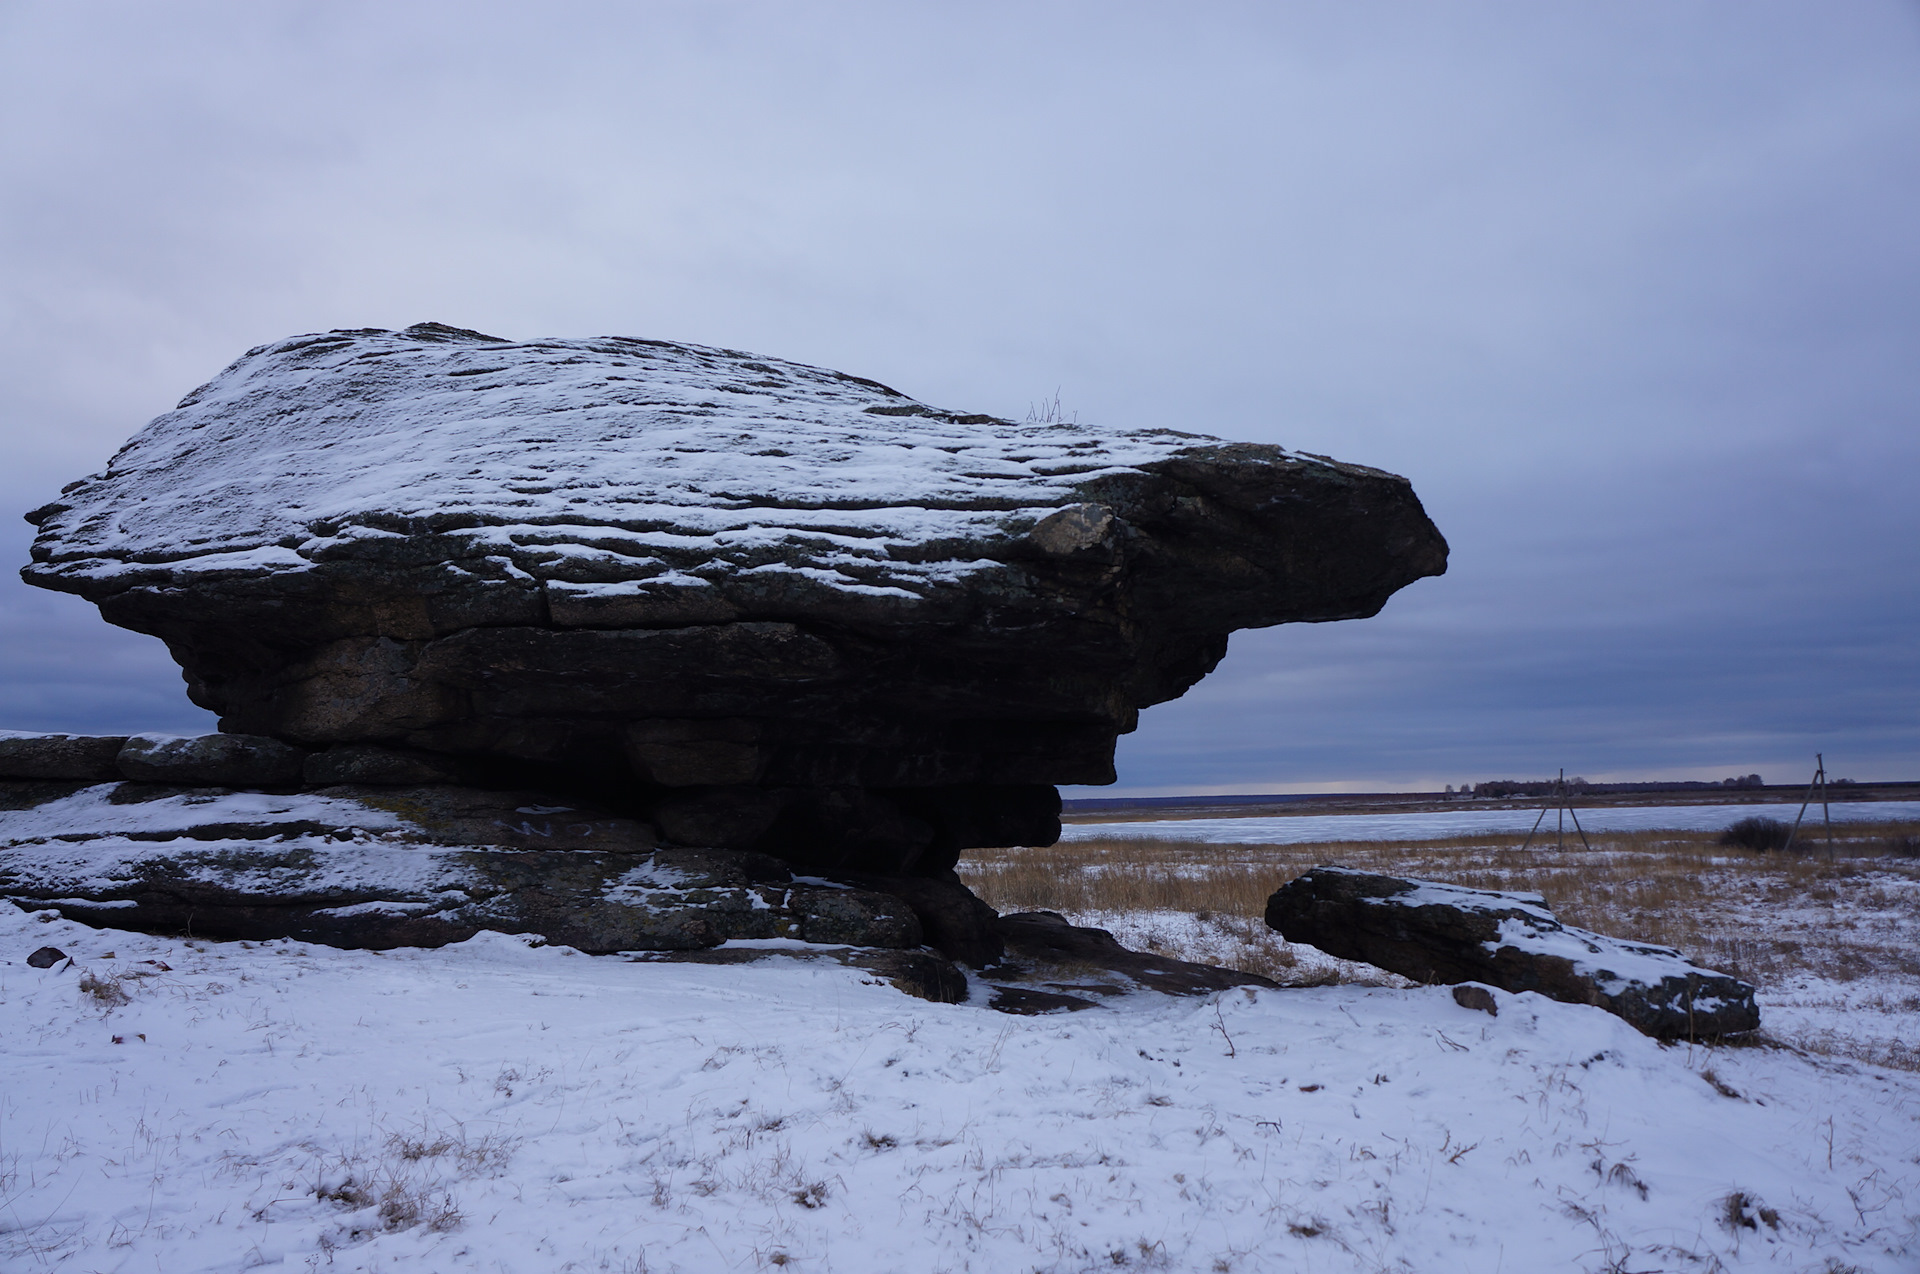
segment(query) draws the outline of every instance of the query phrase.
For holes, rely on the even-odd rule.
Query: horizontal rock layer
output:
[[[809,944],[910,949],[925,944],[982,965],[1000,957],[994,913],[952,878],[797,879],[783,861],[751,852],[658,846],[648,826],[604,811],[553,804],[535,794],[487,793],[458,787],[338,789],[289,794],[131,784],[0,783],[0,896],[21,905],[54,908],[73,919],[120,928],[224,938],[294,938],[346,947],[439,946],[485,930],[534,934],[590,952],[703,950],[729,941],[788,939]]]
[[[1138,991],[1195,996],[1234,986],[1273,985],[1260,977],[1127,950],[1102,930],[1074,927],[1050,912],[1001,917],[953,877],[797,877],[779,859],[741,851],[654,846],[647,827],[603,811],[555,804],[540,796],[438,787],[272,792],[44,780],[0,782],[0,901],[104,927],[225,939],[294,939],[350,948],[445,945],[487,930],[537,936],[590,953],[735,965],[775,958],[825,959],[863,969],[916,996],[952,1003],[968,1000],[972,987],[954,961],[989,971],[993,1007],[1024,1013],[1080,1008]],[[65,957],[49,948],[28,962],[46,968]]]
[[[26,579],[95,600],[108,620],[166,640],[197,702],[222,714],[222,728],[320,751],[369,746],[473,766],[483,782],[573,786],[648,807],[684,790],[666,822],[756,807],[746,788],[784,792],[770,821],[831,823],[855,805],[889,869],[941,872],[963,847],[1032,838],[1036,787],[1112,781],[1113,743],[1145,706],[1176,697],[1218,663],[1235,628],[1369,616],[1407,582],[1444,571],[1446,548],[1404,478],[1281,449],[1164,430],[1121,432],[942,411],[860,377],[731,351],[621,338],[513,342],[430,324],[299,337],[255,349],[135,436],[108,467],[29,516],[40,527]],[[915,801],[910,789],[962,789],[954,801]]]
[[[623,811],[646,844],[766,851],[807,869],[890,874],[910,865],[921,875],[940,876],[961,845],[1051,844],[1058,836],[1060,799],[1052,786],[1018,786],[957,785],[889,790],[842,787],[714,786],[665,788],[633,785],[621,792]],[[72,736],[0,734],[0,779],[92,781],[119,776],[142,783],[190,787],[265,787],[284,792],[378,786],[473,785],[493,767],[470,760],[369,745],[341,745],[312,753],[264,736]],[[477,788],[469,797],[482,802],[498,799]]]
[[[1322,865],[1274,892],[1266,908],[1266,923],[1290,941],[1307,943],[1339,958],[1363,961],[1423,983],[1481,982],[1512,992],[1534,991],[1560,1001],[1603,1007],[1649,1035],[1664,1038],[1706,1038],[1756,1029],[1760,1020],[1753,987],[1732,977],[1693,966],[1675,949],[1619,939],[1561,925],[1538,895],[1478,890]]]

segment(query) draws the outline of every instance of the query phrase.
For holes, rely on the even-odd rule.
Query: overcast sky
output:
[[[0,28],[0,558],[22,564],[32,531],[18,520],[251,345],[306,331],[436,320],[516,338],[621,334],[723,345],[851,371],[944,407],[1017,416],[1053,394],[1084,422],[1180,428],[1316,451],[1406,474],[1453,546],[1450,573],[1409,587],[1373,620],[1239,633],[1224,665],[1183,700],[1150,710],[1120,749],[1121,793],[1401,788],[1537,775],[1804,779],[1818,750],[1840,776],[1920,779],[1920,6],[1908,2],[1374,4],[880,3],[5,3]],[[158,642],[108,627],[81,601],[28,588],[0,579],[0,727],[92,731],[208,729]]]

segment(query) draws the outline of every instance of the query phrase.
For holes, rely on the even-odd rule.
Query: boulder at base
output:
[[[1084,1007],[1139,991],[1196,996],[1235,986],[1271,986],[1260,977],[1127,950],[1102,930],[1073,927],[1052,912],[1001,917],[952,875],[797,877],[775,857],[745,851],[660,845],[647,824],[533,793],[490,792],[451,786],[340,786],[316,792],[266,792],[137,783],[0,782],[0,902],[104,927],[218,939],[293,939],[349,948],[436,947],[490,930],[536,936],[593,954],[738,965],[773,959],[827,960],[861,969],[923,999],[963,1003],[973,990],[959,963],[990,970],[994,1007],[1020,1013]],[[50,964],[65,957],[47,948],[30,959]]]
[[[0,780],[59,780],[100,781],[123,777],[115,761],[128,740],[126,736],[86,736],[0,731]]]
[[[826,880],[796,881],[783,862],[752,852],[659,846],[644,823],[529,795],[454,788],[339,788],[292,794],[119,783],[46,794],[32,785],[1,785],[33,799],[0,801],[0,857],[0,899],[100,926],[228,939],[296,939],[350,948],[435,947],[488,930],[535,935],[591,953],[692,951],[745,941],[917,951],[929,935],[910,901],[893,892]],[[956,973],[918,982],[950,988]]]
[[[1049,843],[1058,835],[1056,784],[1112,782],[1114,744],[1143,707],[1177,697],[1216,665],[1236,628],[1372,616],[1399,587],[1445,570],[1447,548],[1405,478],[1308,454],[1164,429],[1122,431],[949,412],[854,375],[728,350],[627,338],[512,341],[436,324],[303,335],[256,348],[144,428],[109,464],[28,516],[40,528],[25,579],[95,601],[108,621],[162,638],[184,670],[193,701],[220,714],[222,731],[268,737],[311,754],[289,772],[379,784],[445,773],[492,787],[576,791],[648,821],[673,843],[768,852],[811,869],[942,876],[965,847]]]
[[[1306,943],[1339,958],[1366,962],[1421,983],[1480,982],[1512,992],[1534,991],[1560,1001],[1603,1007],[1647,1034],[1661,1038],[1705,1038],[1752,1030],[1761,1021],[1753,987],[1732,977],[1696,967],[1672,948],[1627,941],[1561,925],[1538,894],[1478,890],[1430,881],[1404,879],[1323,865],[1288,883],[1269,898],[1266,923],[1289,941]]]

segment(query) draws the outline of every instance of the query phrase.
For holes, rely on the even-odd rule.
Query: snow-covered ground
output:
[[[107,931],[0,909],[0,1266],[9,1271],[469,1270],[492,1271],[988,1271],[1152,1269],[1210,1271],[1910,1271],[1920,1266],[1920,1077],[1778,1049],[1659,1046],[1598,1010],[1497,993],[1498,1017],[1456,1006],[1447,989],[1335,986],[1175,1000],[1144,993],[1088,1013],[1027,1018],[919,1002],[842,967],[783,961],[744,968],[631,963],[489,934],[440,951],[347,952],[296,944],[197,943]],[[25,954],[49,943],[78,957],[74,966],[31,969]]]

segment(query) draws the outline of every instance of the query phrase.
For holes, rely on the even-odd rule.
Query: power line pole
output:
[[[1555,810],[1557,827],[1556,838],[1557,849],[1564,852],[1564,832],[1565,818],[1570,815],[1584,846],[1590,851],[1592,847],[1586,837],[1572,805],[1570,792],[1565,785],[1564,768],[1561,768],[1550,793],[1553,803],[1551,807],[1543,804],[1539,815],[1523,846],[1523,852],[1530,847],[1531,842],[1549,808]]]
[[[1816,753],[1816,770],[1808,788],[1786,844],[1782,852],[1790,852],[1799,828],[1814,792],[1818,788],[1822,799],[1823,819],[1825,826],[1825,836],[1830,863],[1834,857],[1827,776],[1825,772],[1823,754]]]

